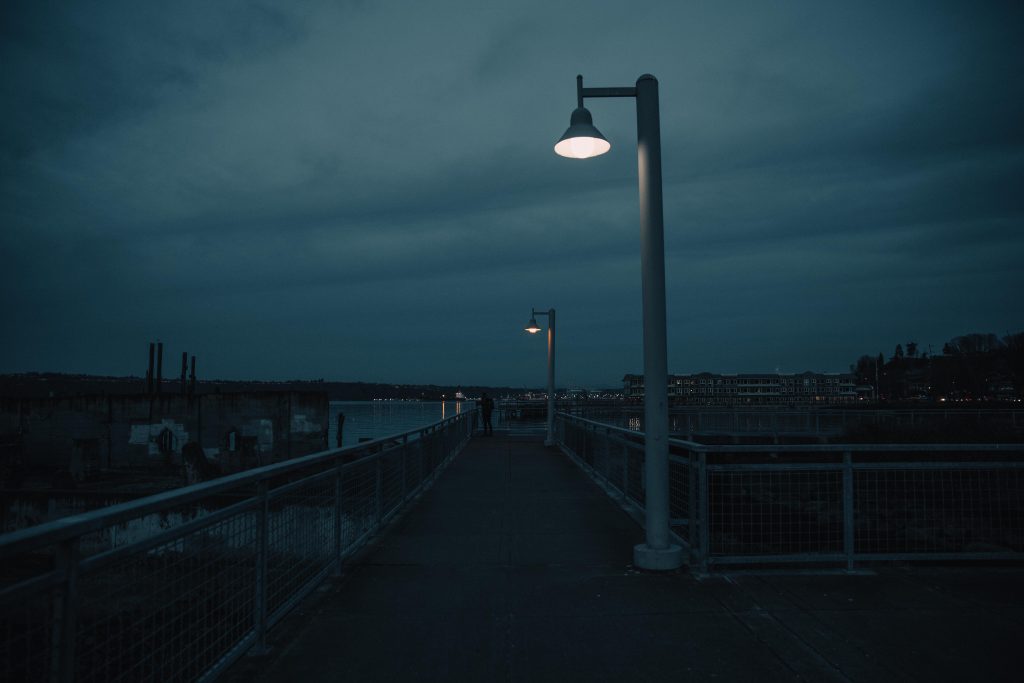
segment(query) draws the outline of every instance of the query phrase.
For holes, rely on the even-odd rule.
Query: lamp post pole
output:
[[[547,314],[549,320],[547,340],[548,350],[547,385],[547,433],[545,442],[545,446],[550,446],[554,445],[555,387],[554,375],[555,357],[555,310],[550,308]]]
[[[549,321],[547,338],[548,354],[547,377],[547,409],[545,446],[554,446],[555,382],[555,308],[544,311],[539,311],[531,308],[531,320],[525,330],[533,334],[541,330],[534,321],[537,315],[547,316]]]
[[[583,99],[598,97],[635,97],[637,110],[638,170],[642,280],[645,446],[645,543],[634,547],[634,564],[643,569],[668,570],[680,567],[684,558],[681,547],[672,543],[669,530],[668,393],[664,242],[658,82],[651,74],[641,75],[634,88],[583,88],[581,76],[577,76],[577,108],[572,117],[570,128],[556,146],[556,153],[583,158],[605,152],[610,146],[592,124],[591,116],[583,107]],[[571,144],[574,138],[594,143],[593,147],[583,147],[583,154],[562,153],[558,148],[567,139]]]

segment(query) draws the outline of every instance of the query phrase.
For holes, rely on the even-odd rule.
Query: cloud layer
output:
[[[589,85],[628,85],[647,71],[660,80],[671,371],[843,370],[858,355],[915,339],[925,347],[966,331],[1018,331],[1023,280],[1024,56],[1015,33],[1023,17],[1018,4],[907,3],[826,7],[816,3],[579,3],[342,3],[309,1],[282,3],[102,3],[100,8],[54,3],[8,3],[0,12],[0,91],[5,102],[0,129],[0,299],[9,321],[0,337],[1,369],[141,373],[149,339],[198,354],[205,376],[536,385],[544,383],[544,343],[520,333],[532,306],[559,309],[559,384],[606,387],[642,367],[634,109],[629,100],[596,100],[588,105],[614,149],[584,164],[555,157],[550,148],[569,121],[578,71]]]

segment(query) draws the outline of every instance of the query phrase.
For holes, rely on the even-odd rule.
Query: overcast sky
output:
[[[891,352],[897,342],[918,341],[924,351],[958,334],[1024,330],[1024,63],[1022,2],[919,2],[481,2],[39,2],[0,5],[0,305],[0,369],[144,375],[149,340],[163,340],[172,368],[183,349],[198,356],[199,375],[208,378],[317,378],[391,382],[541,386],[545,381],[545,341],[521,332],[532,307],[558,309],[558,385],[615,387],[626,372],[642,372],[635,106],[627,99],[588,100],[595,124],[613,144],[609,155],[585,161],[562,159],[551,151],[575,106],[575,74],[589,86],[630,86],[645,72],[660,80],[670,372],[843,371],[862,353]]]

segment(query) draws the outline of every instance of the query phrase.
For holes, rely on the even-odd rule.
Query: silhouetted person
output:
[[[494,408],[494,403],[493,399],[489,397],[487,393],[483,392],[480,400],[480,404],[483,421],[484,433],[486,435],[493,435],[493,428],[491,420],[491,416]]]

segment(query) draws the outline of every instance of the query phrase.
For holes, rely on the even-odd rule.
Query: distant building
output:
[[[702,373],[686,375],[670,375],[668,389],[669,403],[677,405],[735,406],[758,405],[832,405],[856,402],[857,398],[856,381],[851,373],[821,373],[805,372],[796,374],[754,373],[728,374]],[[635,400],[644,397],[644,379],[642,375],[627,374],[623,379],[625,398]]]

